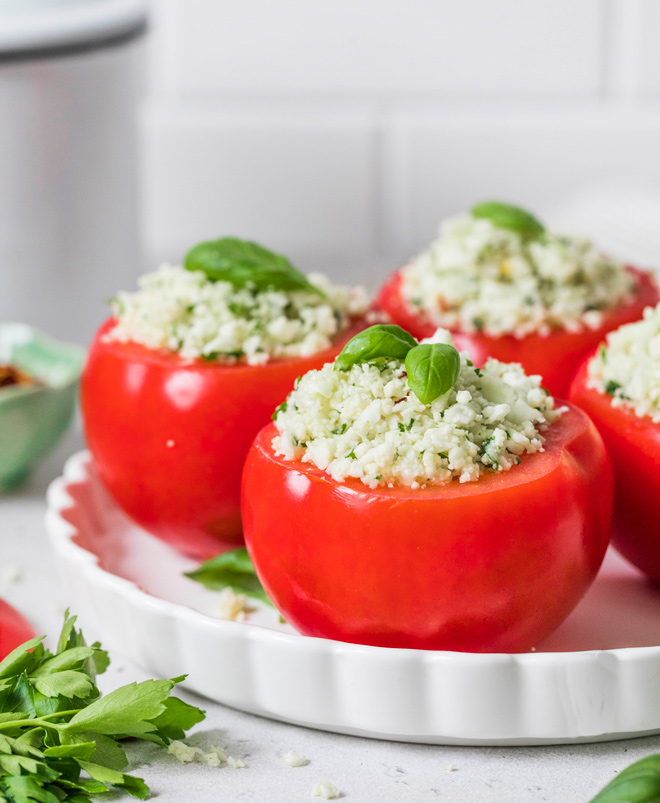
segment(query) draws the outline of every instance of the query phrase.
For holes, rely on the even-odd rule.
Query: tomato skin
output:
[[[0,660],[4,659],[10,652],[23,643],[35,636],[34,632],[31,626],[21,614],[6,602],[0,598]]]
[[[81,383],[81,404],[86,435],[100,478],[120,507],[144,528],[190,556],[203,560],[243,542],[240,514],[240,478],[245,457],[256,433],[268,422],[274,409],[290,393],[296,377],[334,358],[348,338],[367,325],[361,318],[341,334],[332,348],[305,358],[275,360],[263,366],[235,365],[230,366],[196,360],[183,360],[177,353],[149,349],[136,343],[123,343],[104,340],[104,336],[116,323],[111,319],[102,324],[91,346]]]
[[[259,433],[249,453],[243,474],[242,509],[247,546],[264,586],[283,616],[303,634],[378,646],[487,652],[528,650],[555,629],[578,602],[597,573],[609,540],[612,500],[611,466],[599,435],[585,414],[573,407],[547,431],[546,451],[524,457],[522,464],[509,472],[485,476],[479,481],[418,489],[400,488],[370,490],[357,480],[338,483],[312,465],[276,458],[270,445],[277,429],[271,424]]]
[[[609,396],[587,386],[587,367],[591,356],[583,363],[571,386],[570,399],[590,416],[603,438],[612,462],[615,486],[612,543],[622,555],[654,581],[660,583],[660,424],[653,422],[650,417],[638,417],[633,410],[622,407],[613,407]]]
[[[606,333],[615,329],[625,323],[641,319],[644,308],[656,305],[660,299],[657,287],[649,274],[629,266],[628,271],[634,276],[638,284],[638,291],[632,300],[604,314],[601,327],[573,333],[565,330],[556,330],[547,335],[531,334],[523,338],[509,336],[493,337],[481,332],[467,333],[451,331],[458,349],[468,351],[475,364],[480,367],[490,356],[505,362],[520,362],[527,374],[542,374],[543,384],[555,397],[563,398],[567,396],[571,381],[584,357],[602,341]],[[375,304],[390,316],[393,322],[408,330],[419,339],[431,336],[437,327],[423,314],[410,308],[401,293],[401,272],[396,272],[382,288]]]

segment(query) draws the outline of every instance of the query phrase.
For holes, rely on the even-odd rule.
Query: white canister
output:
[[[36,326],[56,337],[85,343],[108,312],[106,300],[120,288],[133,286],[140,267],[137,171],[137,104],[142,62],[140,40],[146,25],[145,0],[0,0],[0,321],[19,320]]]

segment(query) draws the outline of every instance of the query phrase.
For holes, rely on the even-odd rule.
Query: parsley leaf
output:
[[[128,762],[120,740],[133,737],[163,745],[186,735],[184,731],[204,718],[202,711],[170,695],[175,684],[184,678],[129,684],[101,697],[95,682],[96,676],[107,668],[109,659],[98,643],[88,646],[81,632],[75,628],[76,618],[67,613],[55,655],[45,648],[41,638],[28,640],[0,662],[0,801],[8,803],[88,803],[93,795],[107,792],[111,786],[143,800],[150,794],[143,779],[122,773]],[[81,777],[84,771],[90,778]]]

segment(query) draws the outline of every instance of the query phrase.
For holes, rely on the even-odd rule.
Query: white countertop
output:
[[[160,803],[235,801],[266,801],[274,803],[314,800],[311,790],[317,780],[327,780],[342,790],[345,799],[361,803],[376,801],[449,801],[453,803],[586,803],[619,771],[641,757],[660,750],[659,736],[590,745],[569,745],[553,747],[441,747],[377,741],[310,730],[249,715],[181,692],[180,696],[206,710],[207,719],[195,728],[189,742],[200,745],[221,745],[247,765],[244,769],[223,768],[213,769],[199,764],[183,765],[165,751],[148,744],[129,745],[130,768],[145,779]],[[0,498],[0,525],[3,536],[0,545],[0,594],[30,618],[38,634],[46,633],[52,642],[59,633],[63,609],[68,604],[67,591],[54,573],[43,521],[45,509],[44,493],[49,482],[57,476],[66,457],[83,446],[80,434],[71,433],[53,456],[42,465],[23,489]],[[148,676],[120,654],[111,653],[112,665],[99,684],[103,692]],[[309,760],[307,767],[289,768],[280,757],[289,750],[304,754]],[[85,627],[85,610],[75,612],[89,641],[101,636]],[[20,572],[20,579],[10,584],[5,577],[14,566]]]

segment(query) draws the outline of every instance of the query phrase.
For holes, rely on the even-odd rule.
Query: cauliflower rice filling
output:
[[[490,220],[461,215],[442,222],[439,238],[424,252],[402,270],[402,294],[412,308],[425,312],[435,325],[466,332],[483,331],[492,336],[511,334],[520,338],[532,333],[548,334],[552,329],[562,328],[571,331],[597,328],[602,324],[603,312],[630,298],[636,284],[623,264],[604,257],[588,239],[562,236],[547,232],[535,239],[527,239],[512,231],[496,227]]]
[[[554,400],[540,385],[540,376],[527,376],[520,365],[502,363],[491,358],[481,370],[474,367],[466,352],[461,352],[459,377],[453,387],[430,404],[423,404],[409,388],[404,364],[400,361],[358,364],[347,371],[335,370],[332,363],[304,375],[274,417],[278,433],[271,442],[276,455],[313,464],[339,482],[353,476],[371,488],[400,485],[415,488],[446,483],[457,477],[461,483],[476,480],[485,473],[508,470],[521,462],[521,456],[543,450],[544,438],[541,433],[560,416],[562,410],[554,409]],[[454,345],[449,332],[441,330],[425,342],[443,342]]]
[[[587,385],[612,397],[613,407],[626,406],[632,408],[638,417],[650,416],[655,423],[660,422],[660,305],[654,308],[645,308],[643,320],[625,325],[607,335],[606,345],[600,347],[595,357],[589,362]]]
[[[166,265],[140,278],[138,292],[119,292],[111,304],[118,323],[107,335],[110,339],[123,342],[133,341],[153,349],[165,349],[178,352],[185,359],[203,358],[208,361],[235,362],[242,358],[250,365],[264,364],[273,358],[309,356],[330,347],[335,336],[349,324],[351,318],[364,314],[369,304],[365,289],[333,285],[323,274],[309,274],[309,281],[325,293],[325,298],[308,291],[258,291],[253,287],[236,288],[230,282],[208,280],[203,272],[186,270],[182,267]]]

